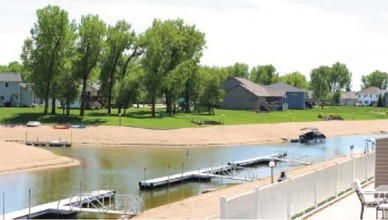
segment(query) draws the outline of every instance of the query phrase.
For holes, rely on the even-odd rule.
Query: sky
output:
[[[280,75],[287,74],[296,71],[300,72],[306,76],[308,81],[311,70],[322,65],[330,66],[336,62],[344,63],[352,73],[352,90],[356,91],[360,89],[362,75],[366,75],[376,70],[388,72],[388,1],[383,0],[227,0],[47,0],[2,0],[0,8],[0,65],[5,65],[13,61],[19,61],[24,39],[30,36],[30,30],[36,20],[36,10],[49,5],[58,5],[69,13],[69,18],[79,22],[82,15],[96,14],[109,25],[113,25],[119,20],[123,19],[132,24],[133,29],[139,34],[144,32],[152,23],[154,18],[163,20],[181,18],[190,25],[196,25],[197,29],[205,34],[206,44],[201,61],[202,65],[215,66],[228,66],[238,62],[248,64],[250,68],[260,65],[272,64]]]

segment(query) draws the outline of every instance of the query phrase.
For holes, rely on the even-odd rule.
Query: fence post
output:
[[[352,169],[352,181],[355,180],[356,176],[355,175],[355,167],[356,157],[353,158]]]
[[[315,208],[319,207],[318,206],[318,172],[319,172],[317,168],[314,173],[315,173],[314,176],[314,200]]]
[[[335,193],[335,197],[338,197],[339,193],[339,185],[340,177],[339,172],[340,174],[339,169],[339,163],[337,162],[335,162],[336,170],[336,175],[337,173],[336,177],[336,181],[335,188],[336,186]]]
[[[288,181],[288,189],[292,189],[290,190],[286,190],[288,191],[287,194],[287,219],[291,219],[292,215],[291,217],[291,191],[293,190],[293,186],[292,183],[293,185],[292,177],[285,181]]]
[[[255,216],[255,217],[253,218],[258,219],[259,215],[259,211],[258,207],[259,201],[259,190],[260,192],[259,186],[255,186],[254,190],[255,192],[254,210]]]
[[[368,153],[365,157],[364,160],[366,164],[365,165],[365,169],[366,173],[365,171],[366,178],[366,182],[367,181],[369,177],[368,172],[368,161],[369,155],[372,153]]]
[[[220,219],[227,219],[226,212],[226,198],[224,197],[220,197]]]

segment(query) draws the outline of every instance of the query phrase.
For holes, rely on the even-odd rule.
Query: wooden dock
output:
[[[110,210],[105,207],[97,208],[92,208],[88,207],[90,204],[103,201],[107,201],[115,197],[115,191],[111,190],[100,190],[87,193],[83,193],[79,195],[75,195],[72,197],[36,206],[19,210],[13,212],[7,213],[2,217],[5,219],[24,219],[39,218],[40,216],[51,215],[63,217],[67,216],[74,217],[77,212],[104,213],[109,214],[134,214],[116,210]],[[88,206],[84,209],[83,206]]]
[[[178,174],[175,174],[157,178],[141,181],[138,182],[140,189],[150,190],[151,189],[162,187],[193,180],[196,181],[211,181],[212,178],[220,178],[237,180],[246,181],[251,181],[250,179],[246,179],[241,177],[234,176],[222,175],[223,173],[227,173],[234,169],[238,169],[238,167],[251,166],[256,164],[261,163],[272,161],[276,161],[287,156],[287,153],[277,153],[272,155],[261,157],[254,158],[246,160],[231,162],[226,165],[213,167],[201,169],[196,171],[191,171]]]
[[[229,171],[233,169],[233,167],[229,165],[226,165],[222,166],[218,166],[210,168],[201,169],[196,171],[191,171],[178,174],[175,174],[157,178],[148,180],[140,181],[138,186],[142,189],[151,189],[161,187],[192,180],[205,181],[210,181],[212,177],[213,178],[216,177],[215,175],[220,173]]]
[[[228,165],[239,167],[238,166],[244,167],[256,165],[262,163],[268,163],[271,161],[278,161],[287,156],[287,153],[283,152],[282,153],[278,153],[267,156],[263,156],[239,161],[229,162]]]
[[[26,141],[26,143],[25,144],[29,146],[36,146],[43,147],[47,146],[54,147],[63,147],[63,146],[67,147],[71,147],[71,142],[67,141],[60,140],[52,141],[42,141],[36,140],[38,141]]]

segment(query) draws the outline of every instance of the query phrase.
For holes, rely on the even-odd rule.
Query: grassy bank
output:
[[[152,118],[150,112],[150,108],[132,108],[127,110],[126,115],[119,117],[116,109],[113,109],[113,113],[109,115],[106,110],[87,110],[84,117],[79,117],[79,111],[72,108],[70,117],[62,114],[62,110],[58,109],[56,115],[43,115],[43,107],[33,108],[0,108],[0,123],[5,124],[25,124],[29,121],[39,121],[46,124],[75,124],[98,125],[114,125],[131,126],[147,128],[154,128],[165,129],[191,127],[197,127],[201,126],[190,122],[193,120],[210,120],[223,122],[228,125],[263,123],[299,122],[324,120],[317,115],[328,116],[332,115],[340,116],[345,120],[361,120],[388,119],[387,108],[363,107],[334,106],[332,107],[319,108],[300,110],[296,110],[265,112],[257,112],[238,110],[233,110],[215,109],[215,115],[209,115],[206,113],[197,114],[193,113],[188,114],[184,113],[178,113],[171,117],[166,117],[165,112],[163,118],[156,117]],[[164,111],[161,107],[157,112]]]

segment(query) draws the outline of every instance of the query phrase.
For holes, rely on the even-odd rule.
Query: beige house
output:
[[[342,94],[341,93],[340,101],[340,105],[345,106],[350,106],[348,105],[352,106],[356,105],[359,101],[358,96],[357,97],[356,92],[347,92]]]

